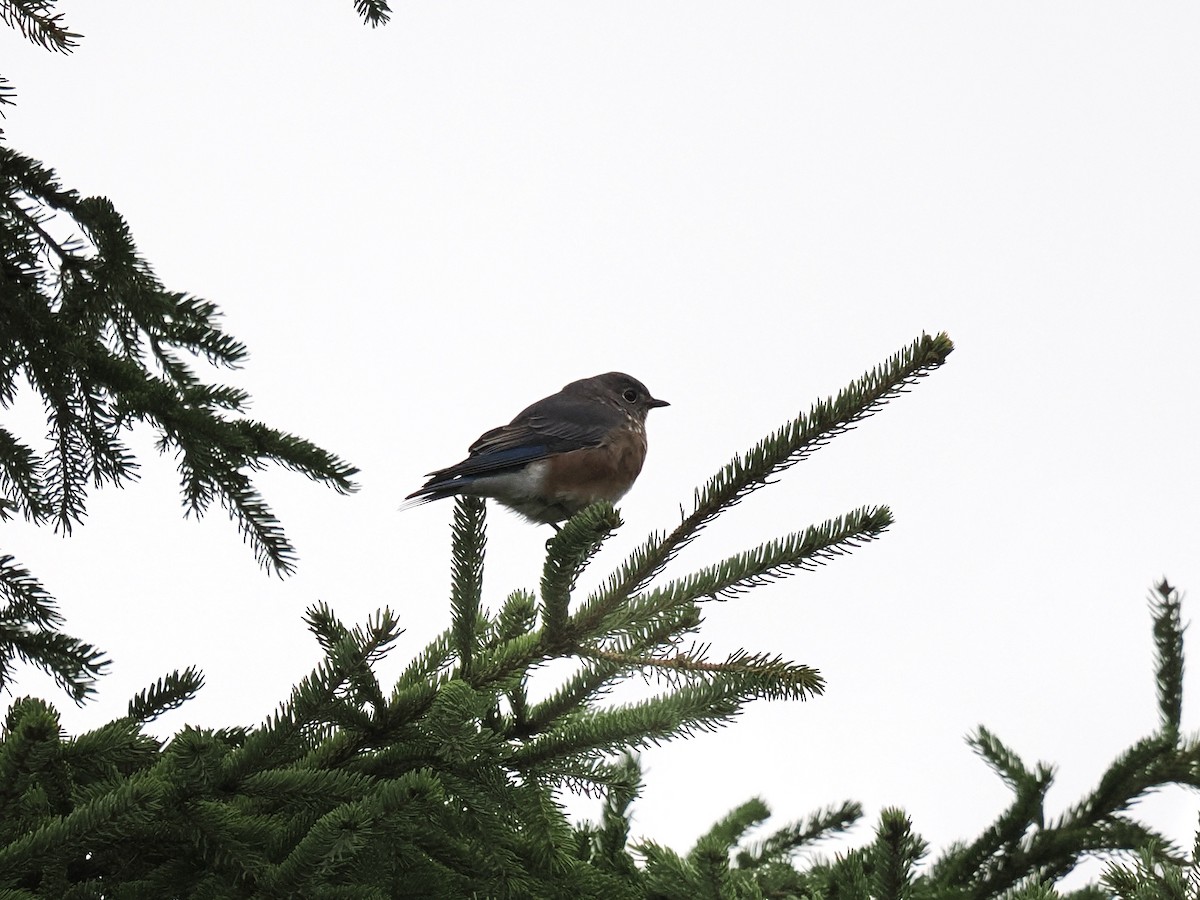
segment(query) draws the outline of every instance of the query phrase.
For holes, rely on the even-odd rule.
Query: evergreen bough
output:
[[[1042,809],[1053,771],[1046,763],[1031,767],[983,726],[969,742],[1013,791],[1013,801],[977,839],[952,845],[927,865],[928,847],[901,809],[884,809],[869,845],[802,865],[797,854],[846,830],[861,817],[861,806],[847,802],[753,840],[770,811],[756,798],[731,811],[683,855],[650,840],[631,841],[630,811],[641,785],[635,749],[723,724],[756,696],[804,699],[822,690],[815,671],[756,653],[715,661],[678,650],[680,639],[700,626],[702,594],[664,586],[641,628],[615,628],[607,621],[584,633],[554,622],[574,622],[572,587],[580,568],[618,521],[607,504],[585,510],[548,543],[540,595],[515,590],[493,614],[481,600],[485,507],[469,497],[460,501],[454,520],[451,625],[416,657],[389,691],[373,671],[400,631],[388,609],[358,627],[347,627],[322,603],[306,614],[325,659],[259,728],[185,729],[164,744],[145,734],[144,724],[192,696],[202,683],[197,672],[172,673],[132,699],[127,715],[93,731],[67,738],[52,707],[40,700],[21,698],[9,709],[0,743],[0,897],[352,897],[841,898],[847,900],[1057,898],[1056,883],[1089,856],[1129,855],[1073,897],[1100,899],[1108,891],[1139,900],[1196,897],[1195,861],[1129,813],[1137,799],[1168,784],[1200,786],[1200,742],[1181,733],[1183,629],[1178,591],[1162,581],[1152,596],[1160,727],[1116,758],[1095,789],[1053,821]],[[547,701],[530,705],[526,690],[545,663],[565,656],[582,665]],[[557,799],[563,790],[600,792],[606,799],[599,823],[570,824]],[[612,704],[604,696],[619,680],[650,675],[663,681],[664,691],[648,701]],[[752,554],[743,556],[742,576],[758,570]],[[657,569],[642,547],[631,558]],[[652,593],[645,584],[625,604]]]
[[[253,482],[253,474],[274,463],[345,493],[355,489],[355,468],[317,445],[244,416],[250,397],[241,389],[207,382],[196,372],[196,362],[237,369],[246,358],[246,347],[219,328],[217,307],[207,301],[165,288],[137,250],[127,223],[106,197],[85,197],[60,185],[52,169],[0,143],[0,411],[12,408],[24,391],[44,409],[48,429],[44,445],[34,444],[0,423],[0,522],[17,516],[68,534],[84,519],[90,488],[125,485],[137,477],[137,464],[124,438],[139,423],[149,425],[158,436],[158,450],[173,455],[179,470],[185,513],[199,516],[215,504],[225,508],[263,566],[282,576],[294,570],[296,551]],[[62,617],[42,583],[10,554],[0,553],[0,690],[9,685],[17,662],[45,669],[79,703],[92,692],[107,663],[95,646],[61,633]],[[51,0],[0,0],[0,20],[45,49],[68,53],[81,36],[69,30]],[[386,2],[358,2],[359,12],[374,25],[387,20]],[[0,76],[0,115],[14,97],[8,82]]]
[[[360,627],[347,627],[322,603],[306,614],[325,659],[258,728],[184,729],[165,743],[146,735],[144,723],[189,698],[202,683],[197,672],[171,673],[132,700],[127,715],[95,731],[67,738],[46,702],[23,697],[8,711],[0,750],[0,888],[13,897],[707,897],[975,898],[1055,897],[1054,884],[1087,856],[1136,851],[1172,886],[1188,863],[1166,839],[1127,814],[1136,799],[1166,784],[1196,785],[1198,743],[1181,735],[1182,631],[1178,594],[1164,582],[1156,588],[1154,612],[1161,729],[1119,757],[1091,794],[1048,825],[1041,807],[1052,773],[1046,764],[1031,768],[983,727],[970,742],[1015,792],[1013,802],[978,839],[953,845],[926,866],[927,846],[900,809],[884,810],[870,845],[802,867],[796,853],[849,828],[862,812],[850,802],[752,841],[750,834],[770,813],[754,799],[729,813],[683,855],[649,840],[631,841],[629,811],[640,789],[636,749],[725,724],[755,697],[806,699],[823,690],[817,671],[768,654],[740,653],[716,661],[682,641],[698,632],[705,599],[816,564],[879,534],[890,519],[874,510],[839,518],[655,586],[671,557],[721,511],[942,363],[952,346],[941,336],[921,338],[845,390],[739,456],[701,492],[678,528],[652,535],[587,597],[576,597],[576,581],[621,519],[607,503],[585,509],[548,542],[539,593],[514,590],[494,613],[484,604],[485,510],[479,499],[460,499],[452,527],[451,625],[415,657],[390,690],[379,683],[374,668],[400,632],[395,616],[386,608]],[[599,824],[570,824],[558,800],[563,790],[598,792],[607,799]],[[542,702],[531,702],[527,690],[546,662],[573,658],[578,669]],[[622,680],[649,677],[663,685],[657,697],[612,704],[605,697]],[[1105,884],[1142,883],[1148,874],[1113,866]]]
[[[632,861],[617,806],[598,830],[569,824],[557,799],[563,790],[603,793],[615,804],[631,802],[639,784],[632,751],[726,724],[753,698],[808,699],[824,689],[817,670],[768,653],[739,652],[713,660],[702,644],[684,645],[702,625],[702,604],[817,565],[879,536],[892,519],[882,506],[857,510],[669,581],[661,578],[666,565],[716,516],[937,368],[953,348],[947,336],[923,336],[832,398],[818,403],[727,465],[694,496],[693,508],[673,530],[654,533],[589,594],[577,597],[577,581],[622,520],[610,504],[596,504],[569,520],[548,543],[539,592],[513,591],[493,613],[484,602],[485,506],[476,498],[459,499],[452,527],[450,626],[421,652],[389,689],[380,684],[373,669],[400,633],[396,618],[387,608],[363,625],[349,628],[323,603],[306,614],[325,659],[261,727],[216,730],[187,728],[163,744],[145,734],[145,723],[189,698],[202,684],[195,670],[170,674],[134,698],[125,717],[73,739],[63,735],[54,709],[39,699],[20,699],[10,708],[0,752],[4,833],[0,833],[0,886],[38,896],[185,896],[644,897],[657,876]],[[699,857],[710,880],[726,870],[717,848],[750,820],[739,814],[713,832]],[[548,662],[572,659],[576,668],[545,699],[534,702],[527,691]],[[612,704],[604,698],[621,681],[648,677],[662,686],[655,697]],[[849,808],[813,819],[805,833],[815,836],[849,821]],[[765,860],[804,840],[795,829],[757,852]]]

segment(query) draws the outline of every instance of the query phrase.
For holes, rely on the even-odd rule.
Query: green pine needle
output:
[[[246,347],[221,330],[215,305],[165,288],[138,252],[128,225],[108,200],[62,189],[51,170],[0,145],[0,229],[6,238],[5,300],[0,305],[0,407],[12,404],[18,381],[27,381],[44,402],[50,444],[44,452],[0,431],[0,512],[13,508],[34,521],[53,521],[58,530],[69,534],[85,515],[90,487],[125,484],[137,476],[137,464],[122,437],[138,421],[158,431],[160,451],[173,453],[179,465],[185,507],[197,515],[218,503],[227,510],[262,566],[284,576],[295,570],[295,551],[250,477],[270,462],[343,492],[355,490],[355,468],[304,439],[239,416],[250,401],[244,390],[203,382],[193,367],[198,360],[233,368],[245,361]],[[51,28],[58,18],[45,12],[41,3],[5,4],[15,24]],[[52,236],[65,230],[75,236],[61,240]]]
[[[1151,597],[1151,608],[1154,620],[1155,661],[1156,679],[1160,718],[1164,734],[1174,737],[1179,734],[1181,719],[1184,669],[1183,654],[1184,628],[1181,617],[1182,600],[1178,593],[1164,578],[1156,585]]]
[[[178,707],[195,696],[203,686],[205,680],[199,670],[193,667],[189,667],[181,672],[177,670],[162,678],[134,696],[128,703],[128,717],[139,723],[145,723],[155,719],[167,711]]]
[[[815,403],[808,414],[800,414],[744,454],[739,454],[695,493],[693,510],[671,533],[657,532],[640,545],[597,593],[592,594],[573,620],[571,627],[586,634],[659,573],[716,516],[740,502],[746,495],[769,484],[772,476],[802,460],[879,409],[945,363],[954,346],[944,332],[933,338],[926,334],[848,386],[834,398]]]
[[[795,823],[778,830],[762,841],[748,844],[737,856],[738,866],[746,869],[760,867],[768,862],[785,860],[798,849],[807,847],[818,841],[843,833],[862,817],[862,805],[855,802],[846,802],[838,807],[827,807],[812,814],[804,821]]]
[[[7,0],[0,4],[0,23],[16,28],[29,41],[49,51],[68,53],[78,46],[78,40],[82,35],[68,30],[64,23],[64,15],[50,11],[51,4],[45,0]]]
[[[916,876],[915,867],[928,849],[928,842],[912,831],[911,822],[901,809],[889,808],[882,811],[874,845],[871,849],[873,890],[870,895],[877,900],[908,900],[913,894],[912,887]]]
[[[548,544],[541,586],[542,610],[548,644],[552,647],[562,644],[566,638],[566,629],[569,599],[579,575],[599,550],[606,538],[622,524],[620,516],[610,503],[604,502],[592,505],[567,521]]]
[[[485,502],[479,498],[465,496],[456,498],[453,521],[452,575],[451,597],[452,629],[459,659],[464,673],[470,669],[478,640],[477,627],[482,601],[483,566],[486,544],[485,515]]]

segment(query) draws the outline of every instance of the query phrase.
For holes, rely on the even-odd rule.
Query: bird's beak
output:
[[[646,403],[647,407],[650,408],[666,407],[671,405],[670,403],[664,400],[649,398]]]

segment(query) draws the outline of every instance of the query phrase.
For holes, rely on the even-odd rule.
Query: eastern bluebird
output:
[[[618,501],[630,488],[640,473],[647,451],[645,420],[650,409],[670,405],[652,397],[642,382],[623,373],[613,372],[569,383],[562,390],[527,407],[507,425],[487,431],[469,447],[469,456],[458,464],[430,473],[430,481],[407,497],[405,507],[460,494],[492,498],[534,522],[556,524],[598,500]]]

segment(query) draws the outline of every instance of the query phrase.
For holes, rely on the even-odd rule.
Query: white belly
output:
[[[496,498],[527,498],[541,496],[546,473],[549,463],[544,459],[529,464],[519,471],[510,472],[479,478],[472,483],[470,492],[482,496]]]

